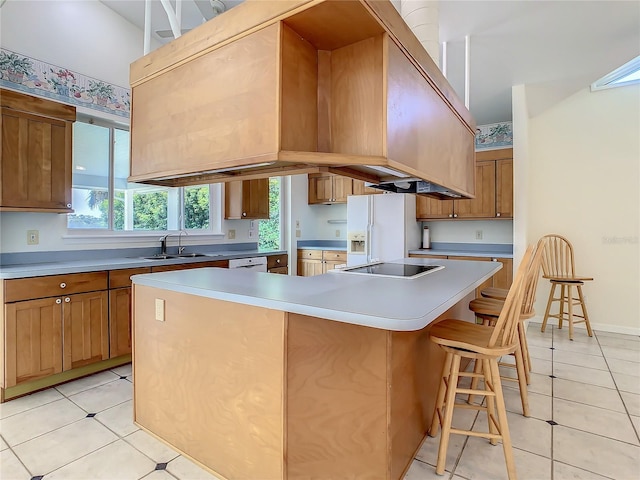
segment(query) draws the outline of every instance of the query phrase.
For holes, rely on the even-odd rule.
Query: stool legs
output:
[[[582,284],[578,283],[552,283],[552,284],[542,325],[541,332],[545,332],[547,322],[550,317],[558,319],[558,329],[562,328],[565,317],[569,325],[569,339],[573,341],[574,329],[574,324],[584,322],[586,326],[588,335],[592,337],[593,335],[582,290]],[[555,301],[559,301],[559,314],[550,314],[551,306]],[[574,306],[579,305],[582,311],[582,315],[574,315]],[[555,297],[556,286],[560,286],[560,293],[559,297]],[[576,288],[578,297],[574,297],[573,288]],[[575,316],[583,320],[574,321]]]
[[[456,389],[461,358],[457,355],[453,355],[450,374],[448,378],[448,385],[446,391],[446,397],[444,409],[444,417],[442,423],[442,430],[437,460],[436,474],[443,475],[445,470],[446,457],[451,429],[455,401]]]
[[[496,408],[499,426],[499,430],[502,437],[503,447],[508,476],[509,480],[516,480],[516,474],[515,465],[507,419],[506,410],[502,388],[497,362],[488,362],[491,373],[491,378],[492,386],[495,396]]]
[[[445,401],[445,396],[447,392],[449,378],[453,356],[451,353],[447,352],[442,372],[440,384],[438,391],[432,422],[428,434],[429,436],[434,437],[437,435],[439,426],[443,423],[443,408]]]

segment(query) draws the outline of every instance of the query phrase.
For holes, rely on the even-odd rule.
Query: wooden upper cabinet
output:
[[[507,218],[513,218],[513,160],[511,159],[496,160],[496,217]]]
[[[351,178],[330,174],[320,173],[318,174],[309,174],[308,179],[308,204],[323,204],[346,203],[348,195],[353,194],[353,181]]]
[[[1,107],[1,130],[2,142],[0,160],[0,210],[10,211],[71,212],[72,144],[72,124],[75,119],[75,108],[31,96],[5,90],[0,90]]]
[[[453,218],[454,210],[454,200],[440,200],[426,196],[416,195],[416,215],[417,219],[425,219],[423,220],[432,219],[444,219]]]
[[[496,194],[496,173],[495,162],[491,161],[476,162],[476,199],[454,200],[454,215],[458,218],[491,218],[495,216],[496,202],[495,204]]]
[[[269,219],[269,179],[258,179],[256,180],[248,180],[228,182],[225,185],[225,219]]]
[[[493,151],[477,152],[476,175],[476,198],[460,200],[440,200],[422,196],[417,196],[417,205],[416,216],[418,220],[455,219],[466,219],[513,218],[513,170],[512,149],[502,149]]]

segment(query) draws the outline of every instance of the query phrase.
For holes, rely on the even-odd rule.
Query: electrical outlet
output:
[[[250,230],[255,230],[256,226],[256,222],[255,220],[251,220],[250,223]]]
[[[476,230],[475,234],[475,238],[478,240],[482,240],[483,238],[483,231],[481,230]]]
[[[155,301],[155,320],[164,322],[165,320],[165,301],[162,299],[156,298]]]
[[[296,237],[299,238],[301,237],[301,230],[297,229],[296,232]]]
[[[249,237],[250,238],[254,238],[258,235],[256,235],[256,230],[249,229],[251,230],[248,231]]]
[[[228,238],[231,239],[235,239],[235,229],[232,229],[228,230]]]
[[[28,230],[27,233],[27,244],[30,245],[38,245],[39,243],[39,230]]]
[[[338,228],[335,232],[335,236],[338,237],[340,237],[340,231]]]

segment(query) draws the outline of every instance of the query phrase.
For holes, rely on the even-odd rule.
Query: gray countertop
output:
[[[34,277],[52,275],[123,269],[130,268],[203,262],[280,254],[286,254],[286,251],[243,250],[241,251],[218,251],[214,253],[209,253],[204,256],[189,258],[176,258],[161,260],[151,260],[138,257],[122,257],[44,262],[15,265],[4,265],[0,267],[0,279],[9,279]]]
[[[499,252],[476,250],[467,250],[445,249],[420,249],[409,251],[409,254],[430,255],[460,256],[496,258],[513,258],[513,253],[505,252]]]
[[[467,262],[408,258],[395,261],[410,264],[433,264],[444,265],[444,269],[413,279],[381,277],[335,272],[309,277],[274,275],[240,269],[230,270],[214,268],[205,268],[186,272],[178,271],[132,276],[134,285],[142,285],[177,292],[306,315],[353,324],[398,331],[411,331],[423,328],[465,297],[502,267],[498,262]]]

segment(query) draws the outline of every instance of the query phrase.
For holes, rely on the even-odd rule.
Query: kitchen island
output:
[[[224,479],[358,478],[401,479],[425,436],[431,417],[444,355],[428,341],[430,325],[441,318],[468,316],[467,303],[475,288],[499,270],[499,263],[446,260],[406,259],[399,261],[412,264],[440,264],[446,268],[415,279],[382,278],[339,272],[312,277],[279,276],[253,272],[212,268],[134,276],[134,422]]]

